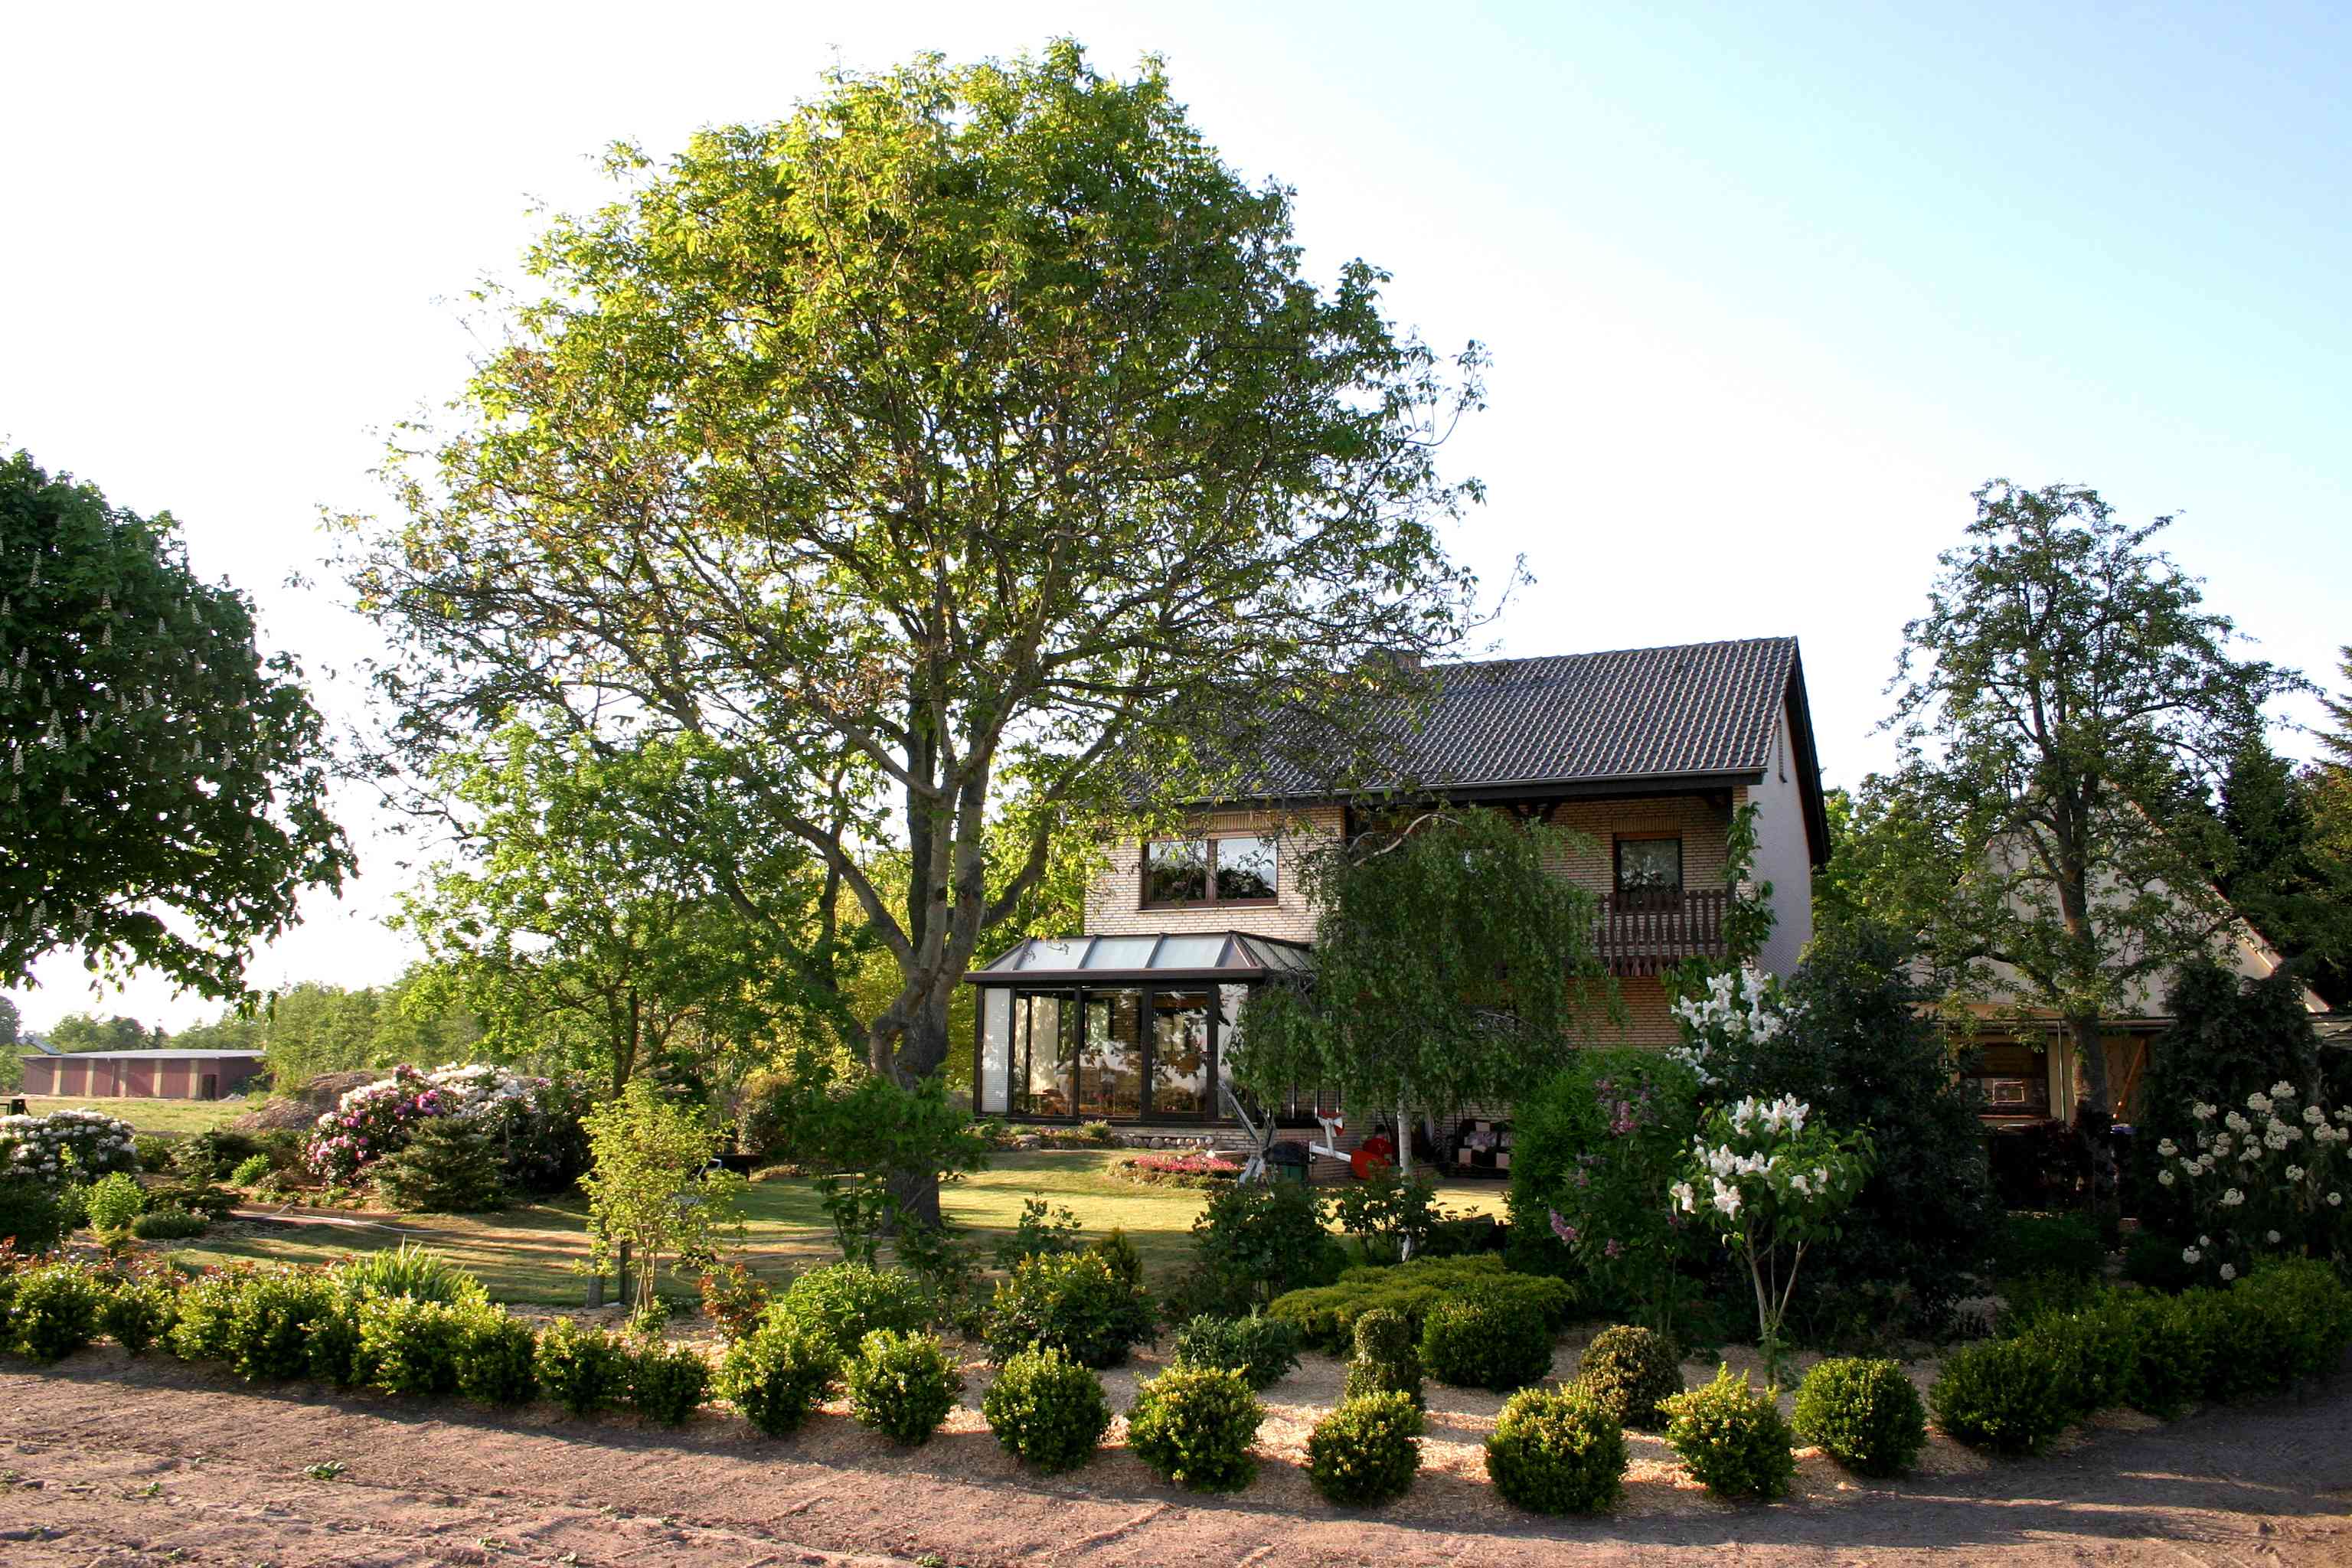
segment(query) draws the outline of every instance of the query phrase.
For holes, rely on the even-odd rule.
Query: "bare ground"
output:
[[[1271,1393],[1258,1481],[1238,1497],[1209,1500],[1163,1486],[1119,1447],[1065,1479],[1023,1473],[979,1421],[977,1365],[966,1405],[929,1447],[898,1451],[831,1410],[793,1438],[771,1442],[716,1410],[673,1432],[619,1418],[576,1422],[545,1407],[510,1415],[297,1386],[247,1389],[208,1371],[101,1347],[49,1369],[0,1368],[0,1561],[14,1568],[150,1563],[246,1563],[908,1564],[925,1560],[980,1568],[1015,1564],[1591,1564],[1622,1561],[1799,1564],[1952,1560],[1974,1563],[2352,1563],[2352,1376],[2306,1398],[2210,1411],[2165,1427],[2124,1417],[2079,1434],[2043,1459],[1990,1464],[1937,1438],[1919,1474],[1899,1484],[1860,1483],[1808,1452],[1790,1502],[1737,1509],[1705,1497],[1654,1439],[1637,1437],[1625,1508],[1605,1520],[1540,1521],[1501,1505],[1484,1481],[1477,1446],[1499,1400],[1434,1387],[1426,1469],[1409,1498],[1379,1513],[1335,1510],[1313,1495],[1300,1468],[1306,1424],[1327,1402],[1338,1364],[1318,1357]],[[1121,1406],[1148,1364],[1106,1379]],[[345,1468],[334,1479],[311,1479],[304,1468],[330,1459]]]

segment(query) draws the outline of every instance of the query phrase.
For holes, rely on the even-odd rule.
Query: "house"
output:
[[[22,1095],[75,1098],[159,1098],[212,1100],[237,1092],[264,1067],[261,1051],[147,1049],[55,1053],[44,1047],[41,1053],[24,1056]]]
[[[1106,1120],[1142,1136],[1217,1133],[1234,1127],[1220,1093],[1220,1070],[1250,987],[1291,979],[1312,967],[1317,919],[1293,872],[1304,852],[1361,826],[1363,809],[1397,793],[1500,809],[1575,831],[1585,847],[1558,868],[1598,897],[1594,946],[1621,989],[1625,1042],[1661,1047],[1679,1039],[1660,976],[1684,958],[1723,956],[1729,827],[1742,805],[1757,806],[1754,880],[1770,883],[1777,922],[1760,963],[1785,975],[1811,935],[1811,879],[1830,847],[1798,642],[1778,637],[1433,667],[1432,694],[1416,724],[1392,741],[1393,779],[1341,797],[1298,769],[1269,763],[1235,797],[1193,802],[1188,827],[1175,837],[1118,844],[1087,895],[1083,937],[1026,940],[966,977],[978,990],[974,1107],[980,1114],[1033,1121]],[[1276,1107],[1277,1120],[1297,1125],[1315,1107]]]

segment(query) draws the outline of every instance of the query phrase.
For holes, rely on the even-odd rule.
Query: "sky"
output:
[[[1860,7],[1315,4],[719,5],[129,6],[92,1],[14,12],[1,100],[0,445],[100,484],[115,503],[179,518],[196,569],[253,594],[268,642],[300,656],[331,719],[360,717],[352,665],[380,641],[321,569],[320,513],[384,510],[372,474],[388,425],[454,394],[476,349],[462,297],[478,278],[507,274],[544,218],[604,198],[594,154],[617,138],[665,153],[701,125],[781,118],[834,66],[882,68],[919,52],[1007,57],[1069,34],[1111,71],[1158,53],[1203,133],[1240,172],[1293,186],[1308,271],[1326,281],[1359,255],[1389,270],[1391,312],[1441,349],[1488,346],[1488,405],[1448,446],[1446,471],[1484,479],[1490,498],[1450,539],[1455,554],[1498,584],[1521,557],[1533,576],[1492,627],[1496,651],[1527,655],[1749,636],[1799,636],[1827,782],[1852,784],[1887,758],[1885,684],[1908,619],[1986,479],[2093,484],[2128,518],[2175,515],[2167,546],[2272,658],[2328,679],[2352,631],[2352,8],[2280,5]],[[362,874],[254,960],[255,984],[384,982],[411,956],[381,921],[409,874],[365,799],[342,800]],[[218,1011],[152,978],[94,993],[75,958],[53,957],[16,1000],[33,1028],[94,1006],[180,1027]],[[2308,755],[2308,701],[2277,708],[2282,749]]]

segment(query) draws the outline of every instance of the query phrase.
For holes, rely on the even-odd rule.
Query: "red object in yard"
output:
[[[1365,1140],[1349,1156],[1350,1169],[1357,1179],[1366,1179],[1376,1171],[1394,1165],[1394,1142],[1386,1134],[1376,1134]]]

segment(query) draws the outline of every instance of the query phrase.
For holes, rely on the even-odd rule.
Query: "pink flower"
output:
[[[1579,1236],[1577,1228],[1570,1224],[1556,1209],[1549,1212],[1550,1226],[1554,1232],[1563,1243],[1573,1246],[1577,1243]]]

